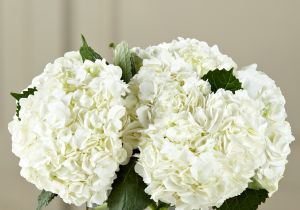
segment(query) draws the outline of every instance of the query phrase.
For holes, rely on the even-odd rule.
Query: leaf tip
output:
[[[83,34],[81,34],[81,38],[83,45],[88,45],[85,38]]]
[[[114,42],[112,42],[109,44],[109,48],[115,49],[116,45]]]
[[[18,100],[18,93],[12,92],[10,92],[10,94],[14,99]]]

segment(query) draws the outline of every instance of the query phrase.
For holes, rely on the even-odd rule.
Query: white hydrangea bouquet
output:
[[[44,72],[33,79],[32,84],[21,93],[11,93],[17,101],[17,110],[13,120],[9,125],[9,130],[12,135],[12,152],[20,158],[21,175],[42,191],[38,199],[37,210],[41,210],[57,195],[67,203],[79,206],[86,203],[87,208],[117,210],[165,210],[171,208],[178,210],[205,210],[209,209],[226,210],[254,210],[278,189],[278,182],[282,178],[290,149],[290,143],[294,140],[289,123],[286,121],[285,100],[280,90],[272,79],[262,72],[256,70],[256,64],[239,69],[234,61],[226,55],[221,54],[217,46],[209,47],[207,43],[192,39],[180,38],[169,43],[164,43],[144,49],[138,48],[130,49],[127,43],[111,44],[114,54],[113,64],[109,63],[92,49],[82,36],[83,44],[79,51],[69,52],[46,66]]]

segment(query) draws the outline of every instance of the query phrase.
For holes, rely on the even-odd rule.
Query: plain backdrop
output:
[[[0,124],[1,128],[0,155],[0,210],[35,210],[36,198],[38,192],[34,186],[26,182],[19,174],[18,160],[11,152],[10,136],[7,130],[7,124],[12,118],[15,108],[15,102],[9,95],[9,91],[20,91],[30,84],[32,78],[41,72],[46,64],[63,55],[64,51],[77,50],[80,46],[80,33],[84,34],[92,46],[106,58],[111,59],[111,54],[108,43],[125,40],[132,46],[145,46],[165,41],[170,41],[178,36],[195,38],[207,41],[210,45],[218,44],[222,52],[231,56],[241,66],[257,63],[259,69],[271,76],[281,88],[287,100],[286,108],[296,141],[292,145],[292,153],[289,157],[285,178],[281,181],[279,191],[263,205],[258,209],[263,210],[298,210],[300,195],[300,169],[298,160],[300,156],[300,144],[296,139],[300,134],[299,110],[300,104],[299,94],[300,28],[300,0],[250,0],[246,1],[236,0],[188,0],[182,1],[174,0],[58,0],[0,0]],[[47,209],[59,210],[84,209],[84,207],[78,208],[66,205],[57,199]]]

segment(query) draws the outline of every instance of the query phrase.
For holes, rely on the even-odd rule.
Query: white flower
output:
[[[244,67],[241,71],[237,71],[237,75],[242,84],[243,87],[254,100],[262,101],[264,105],[261,114],[267,121],[267,127],[265,140],[266,144],[265,156],[267,157],[266,163],[258,169],[254,178],[258,185],[258,187],[268,190],[271,196],[278,189],[278,184],[284,173],[286,162],[287,164],[287,157],[290,152],[290,144],[294,139],[291,133],[291,129],[289,124],[286,120],[287,115],[284,107],[285,103],[285,100],[281,92],[279,87],[277,87],[274,81],[262,72],[256,70],[257,65],[255,64],[250,66]]]
[[[159,200],[176,206],[176,209],[190,210],[195,209],[206,209],[213,206],[219,206],[227,199],[243,192],[251,181],[256,169],[263,165],[266,161],[264,157],[265,145],[264,137],[266,130],[266,121],[261,115],[260,111],[263,107],[263,103],[253,100],[244,89],[234,93],[227,91],[219,90],[215,93],[211,92],[209,83],[200,78],[210,70],[221,69],[229,70],[236,67],[235,63],[227,56],[221,54],[216,47],[210,48],[206,43],[188,39],[180,39],[170,43],[166,43],[144,49],[133,49],[143,60],[143,64],[138,73],[131,81],[129,87],[131,91],[126,100],[127,108],[132,120],[124,134],[124,138],[133,145],[138,145],[140,152],[139,158],[135,169],[143,178],[147,186],[146,191],[155,201]]]
[[[80,54],[76,52],[71,52],[58,59],[52,64],[48,64],[43,73],[33,80],[31,87],[36,87],[38,91],[34,94],[25,99],[21,99],[20,122],[16,116],[9,126],[9,130],[12,135],[12,150],[20,159],[21,175],[38,187],[59,195],[67,203],[72,203],[76,205],[81,205],[87,201],[89,205],[96,204],[102,204],[107,198],[108,191],[111,190],[111,185],[116,176],[115,173],[119,167],[127,158],[127,153],[122,145],[121,136],[127,117],[122,97],[127,93],[127,85],[120,80],[122,72],[120,68],[112,65],[107,65],[104,60],[97,60],[93,62],[87,60],[83,63]]]
[[[165,65],[165,60],[161,61],[155,58],[146,60],[144,60],[144,64],[139,71],[139,73],[132,78],[129,84],[130,92],[126,99],[127,110],[131,117],[131,123],[126,128],[124,134],[124,142],[128,143],[129,147],[135,147],[138,143],[140,135],[139,129],[143,128],[147,128],[149,124],[153,122],[154,119],[167,117],[171,113],[182,111],[189,109],[193,109],[198,106],[202,106],[205,100],[205,96],[210,93],[210,86],[208,82],[201,80],[192,67],[182,59],[179,59],[167,57],[169,65]]]
[[[143,59],[143,65],[138,74],[131,80],[130,85],[131,92],[126,100],[127,104],[127,110],[133,120],[126,128],[124,132],[124,136],[125,146],[129,148],[134,148],[138,144],[139,134],[139,130],[141,126],[147,127],[153,118],[158,116],[162,117],[172,111],[184,109],[188,107],[181,106],[183,100],[188,100],[189,104],[188,108],[194,109],[192,108],[203,103],[204,98],[197,95],[206,95],[210,93],[210,85],[205,81],[199,79],[210,70],[221,69],[236,69],[236,65],[234,61],[226,55],[221,54],[217,46],[209,47],[207,43],[199,41],[195,39],[187,39],[180,38],[169,43],[163,43],[156,46],[152,46],[145,49],[137,48],[132,49],[137,55]],[[150,107],[156,111],[145,113],[147,107],[139,108],[144,105],[148,106],[150,104],[156,104]],[[158,93],[165,96],[160,96],[161,101],[152,101]],[[138,116],[135,114],[138,109]],[[141,117],[140,121],[136,119]],[[185,99],[187,95],[188,99]]]
[[[163,43],[156,46],[151,46],[145,49],[137,48],[133,49],[140,57],[144,59],[144,64],[150,62],[154,63],[158,60],[159,62],[163,62],[167,65],[169,64],[169,60],[173,58],[177,60],[182,59],[188,64],[191,65],[192,69],[201,77],[209,71],[217,69],[224,69],[228,70],[236,68],[236,64],[231,58],[226,55],[222,54],[219,50],[217,44],[211,47],[205,42],[194,39],[190,39],[178,38],[178,40],[174,40],[169,43]]]
[[[265,121],[260,115],[261,104],[251,99],[245,91],[238,91],[234,94],[228,91],[220,90],[215,94],[210,94],[203,106],[195,107],[193,111],[183,111],[175,112],[163,118],[158,118],[146,129],[142,130],[139,159],[135,169],[141,175],[148,186],[145,190],[155,201],[159,200],[176,206],[176,209],[190,210],[215,206],[220,206],[226,199],[241,194],[246,188],[254,175],[255,170],[266,161],[257,157],[262,155],[265,149],[264,134],[266,126]]]

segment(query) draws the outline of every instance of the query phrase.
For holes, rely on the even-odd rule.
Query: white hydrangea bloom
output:
[[[160,61],[164,61],[167,66],[169,60],[165,58],[183,59],[187,64],[191,65],[194,71],[201,77],[211,70],[220,69],[224,69],[228,70],[236,68],[236,64],[231,58],[226,55],[222,54],[219,50],[217,44],[211,47],[205,42],[194,39],[189,39],[179,38],[169,43],[163,43],[156,46],[151,46],[145,49],[137,48],[133,49],[141,58],[145,59],[144,61],[145,63],[149,59],[153,60],[155,58]]]
[[[139,48],[132,49],[139,57],[143,59],[143,66],[138,75],[132,79],[130,83],[132,93],[127,97],[128,111],[134,120],[129,125],[126,129],[124,137],[127,146],[131,148],[137,145],[139,134],[138,130],[141,125],[140,121],[136,120],[136,110],[139,106],[139,116],[143,115],[142,126],[146,126],[148,118],[154,116],[145,116],[145,109],[148,107],[140,107],[140,103],[147,105],[158,91],[164,95],[165,99],[158,103],[165,103],[161,106],[157,105],[151,107],[157,109],[161,109],[156,112],[151,112],[157,115],[167,115],[175,106],[171,103],[178,103],[176,98],[181,97],[186,92],[178,93],[176,88],[179,84],[172,84],[172,78],[168,81],[163,80],[166,75],[176,76],[180,81],[182,87],[187,91],[191,101],[190,108],[202,102],[192,101],[200,94],[209,94],[210,88],[208,83],[199,79],[210,70],[221,69],[229,70],[236,69],[236,64],[228,55],[221,54],[217,46],[210,47],[206,42],[199,41],[195,39],[187,39],[179,38],[169,43],[163,43],[156,46],[151,46],[145,49]],[[163,91],[163,89],[157,89],[156,84],[165,84],[164,89],[172,89],[175,91]],[[138,80],[144,80],[140,85]]]
[[[202,106],[205,100],[205,96],[210,93],[210,86],[208,82],[201,80],[190,64],[186,63],[183,59],[167,56],[160,59],[155,58],[143,60],[144,64],[139,71],[139,73],[132,78],[129,84],[130,92],[126,98],[127,110],[131,117],[131,123],[126,127],[124,135],[124,141],[133,147],[137,145],[139,140],[140,134],[139,130],[142,128],[147,128],[150,122],[151,124],[154,118],[162,118],[167,117],[171,113],[177,112],[193,108],[198,106]],[[159,95],[159,101],[157,99]]]
[[[195,111],[182,111],[171,114],[167,117],[157,119],[146,129],[142,131],[141,142],[139,148],[141,152],[135,169],[144,179],[148,186],[145,191],[156,201],[160,200],[176,206],[176,209],[183,209],[187,210],[219,206],[227,199],[243,192],[254,175],[255,170],[263,164],[265,160],[256,156],[263,156],[265,145],[264,139],[265,121],[257,110],[261,109],[261,104],[251,100],[245,91],[238,91],[234,94],[228,91],[220,90],[215,94],[211,94],[207,99],[204,106],[195,107]]]
[[[207,72],[219,68],[232,69],[235,65],[232,60],[226,56],[221,55],[219,60],[209,53],[199,53],[200,46],[208,46],[199,41],[180,39],[171,43],[148,48],[146,50],[134,49],[143,59],[143,65],[138,73],[130,82],[130,88],[131,92],[127,98],[127,107],[133,122],[130,126],[124,138],[130,140],[139,145],[140,153],[138,162],[135,168],[147,184],[146,192],[156,201],[161,201],[175,205],[178,210],[206,209],[212,206],[219,206],[227,199],[243,192],[255,174],[255,170],[265,163],[264,153],[265,149],[264,135],[266,131],[266,121],[261,115],[260,111],[263,107],[263,103],[254,100],[243,90],[238,91],[234,94],[229,91],[219,90],[215,93],[211,93],[209,83],[200,78]],[[211,52],[208,48],[205,52]],[[195,57],[189,60],[189,56]],[[215,58],[218,61],[212,62]]]
[[[12,150],[20,159],[21,175],[40,189],[44,189],[58,195],[67,203],[72,203],[76,205],[81,205],[87,202],[90,206],[94,203],[101,204],[107,199],[108,192],[115,177],[115,172],[119,169],[119,165],[127,160],[127,151],[122,147],[121,133],[127,119],[126,111],[124,106],[122,97],[128,92],[127,85],[120,80],[122,72],[120,68],[112,65],[107,65],[104,60],[97,60],[93,62],[87,60],[83,63],[79,52],[69,52],[63,57],[58,59],[52,64],[48,64],[42,74],[33,80],[31,87],[36,87],[38,91],[34,94],[25,99],[21,99],[20,122],[16,116],[9,126],[9,130],[12,135]]]
[[[281,92],[279,87],[277,87],[274,81],[262,72],[256,71],[257,65],[255,64],[250,66],[244,67],[241,71],[237,71],[238,78],[242,83],[243,88],[248,91],[248,94],[255,100],[262,101],[264,105],[261,111],[262,116],[267,120],[266,140],[266,146],[265,155],[267,159],[266,163],[258,169],[254,179],[260,187],[269,191],[270,195],[278,190],[278,184],[284,173],[286,162],[287,164],[287,157],[290,152],[290,144],[294,139],[291,132],[291,128],[289,124],[286,120],[287,115],[284,107],[285,103],[285,100]]]

